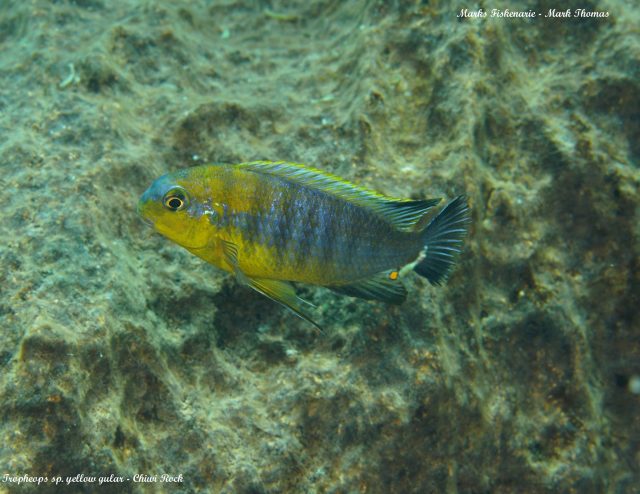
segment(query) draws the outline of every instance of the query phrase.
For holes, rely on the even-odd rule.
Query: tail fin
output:
[[[462,195],[455,198],[444,207],[440,213],[431,220],[423,232],[424,248],[413,269],[420,275],[426,277],[433,285],[440,285],[446,280],[454,264],[456,256],[460,251],[461,244],[467,233],[467,226],[470,219],[466,196]]]

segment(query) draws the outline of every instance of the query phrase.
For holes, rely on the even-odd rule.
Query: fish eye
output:
[[[187,198],[185,192],[181,189],[172,189],[166,193],[163,199],[163,205],[168,209],[172,211],[178,211],[184,209],[187,205]]]

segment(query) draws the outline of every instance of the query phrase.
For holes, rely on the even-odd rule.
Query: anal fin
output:
[[[327,286],[327,288],[339,293],[354,297],[357,297],[369,300],[377,300],[396,305],[403,303],[407,295],[406,287],[397,279],[397,271],[385,271],[372,277],[349,284]]]
[[[322,332],[322,328],[310,318],[303,308],[303,303],[312,306],[312,304],[297,296],[294,287],[289,282],[271,279],[255,278],[245,277],[245,282],[252,288],[263,295],[288,308],[298,316],[312,324]]]

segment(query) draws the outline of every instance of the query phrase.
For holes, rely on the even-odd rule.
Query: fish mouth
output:
[[[136,211],[139,218],[146,224],[152,227],[154,226],[154,222],[143,213],[144,206],[147,202],[141,199],[137,204],[136,207]]]
[[[154,226],[154,224],[152,220],[146,217],[139,215],[139,219],[143,222],[148,226],[153,228]]]

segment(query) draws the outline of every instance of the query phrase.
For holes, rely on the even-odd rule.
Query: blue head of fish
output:
[[[177,243],[188,248],[198,248],[203,246],[206,240],[199,224],[199,218],[193,215],[193,205],[192,195],[189,190],[189,184],[182,173],[171,173],[162,176],[154,181],[151,185],[141,196],[137,205],[137,212],[144,221],[153,226],[156,231]]]

